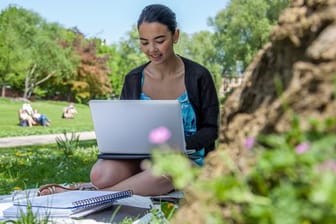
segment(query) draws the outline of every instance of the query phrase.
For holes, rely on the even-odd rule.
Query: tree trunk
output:
[[[23,96],[24,99],[28,99],[28,98],[31,94],[32,93],[28,93],[32,91],[31,88],[32,88],[31,85],[31,80],[33,76],[35,70],[37,66],[35,63],[33,66],[28,72],[25,78],[25,87],[24,91]]]
[[[5,97],[6,95],[6,85],[4,84],[3,83],[1,93],[1,97]]]
[[[25,88],[23,98],[27,99],[30,98],[36,87],[37,86],[42,83],[48,80],[55,72],[51,72],[47,75],[44,77],[40,79],[39,78],[37,74],[35,74],[36,66],[37,68],[36,63],[29,72],[25,78]]]

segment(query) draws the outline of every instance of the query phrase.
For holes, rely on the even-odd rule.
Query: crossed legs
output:
[[[80,183],[71,185],[66,187],[58,184],[50,184],[40,187],[38,194],[43,195],[63,192],[69,190],[92,189],[96,189],[110,191],[132,190],[136,194],[146,196],[151,196],[165,194],[173,190],[174,188],[171,178],[163,175],[161,176],[155,176],[150,169],[141,170],[141,160],[98,160],[91,169],[90,178],[92,183]]]
[[[117,191],[131,189],[129,190],[133,190],[134,194],[143,195],[158,195],[167,193],[173,190],[174,187],[170,178],[166,176],[153,176],[151,169],[142,170],[140,166],[141,164],[141,160],[98,160],[92,168],[90,177],[91,179],[91,183],[101,190]]]

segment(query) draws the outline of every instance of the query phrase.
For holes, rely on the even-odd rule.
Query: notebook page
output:
[[[36,197],[34,197],[29,199],[25,199],[15,200],[12,205],[19,206],[27,206],[29,203],[33,207],[51,208],[64,209],[74,209],[83,205],[75,205],[72,203],[83,200],[90,199],[89,203],[99,203],[102,197],[109,195],[115,195],[121,192],[101,191],[68,191],[66,192]],[[118,197],[113,200],[119,199]],[[83,204],[84,206],[88,204]]]

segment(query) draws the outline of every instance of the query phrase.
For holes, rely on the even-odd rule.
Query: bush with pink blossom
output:
[[[196,177],[201,169],[191,166],[187,159],[180,155],[162,154],[158,151],[153,154],[153,167],[156,173],[163,173],[171,175],[177,186],[181,189],[191,185],[188,189],[199,195],[208,195],[210,201],[204,206],[204,212],[214,219],[216,217],[217,223],[262,223],[287,224],[310,223],[327,224],[335,223],[336,215],[336,119],[332,118],[322,122],[311,121],[311,128],[303,132],[300,128],[299,119],[294,118],[291,131],[280,134],[273,134],[247,138],[244,144],[249,155],[256,163],[246,172],[241,172],[237,164],[229,158],[225,151],[219,151],[217,156],[222,156],[223,163],[227,164],[228,172],[219,178],[205,180]]]

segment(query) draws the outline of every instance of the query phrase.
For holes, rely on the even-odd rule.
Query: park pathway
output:
[[[40,135],[24,136],[12,137],[0,138],[0,148],[4,148],[21,146],[34,145],[39,145],[56,143],[56,137],[64,138],[64,134],[50,134],[46,135]],[[80,132],[75,134],[78,135],[80,140],[85,140],[96,139],[95,133],[96,132],[93,131],[89,132]]]

